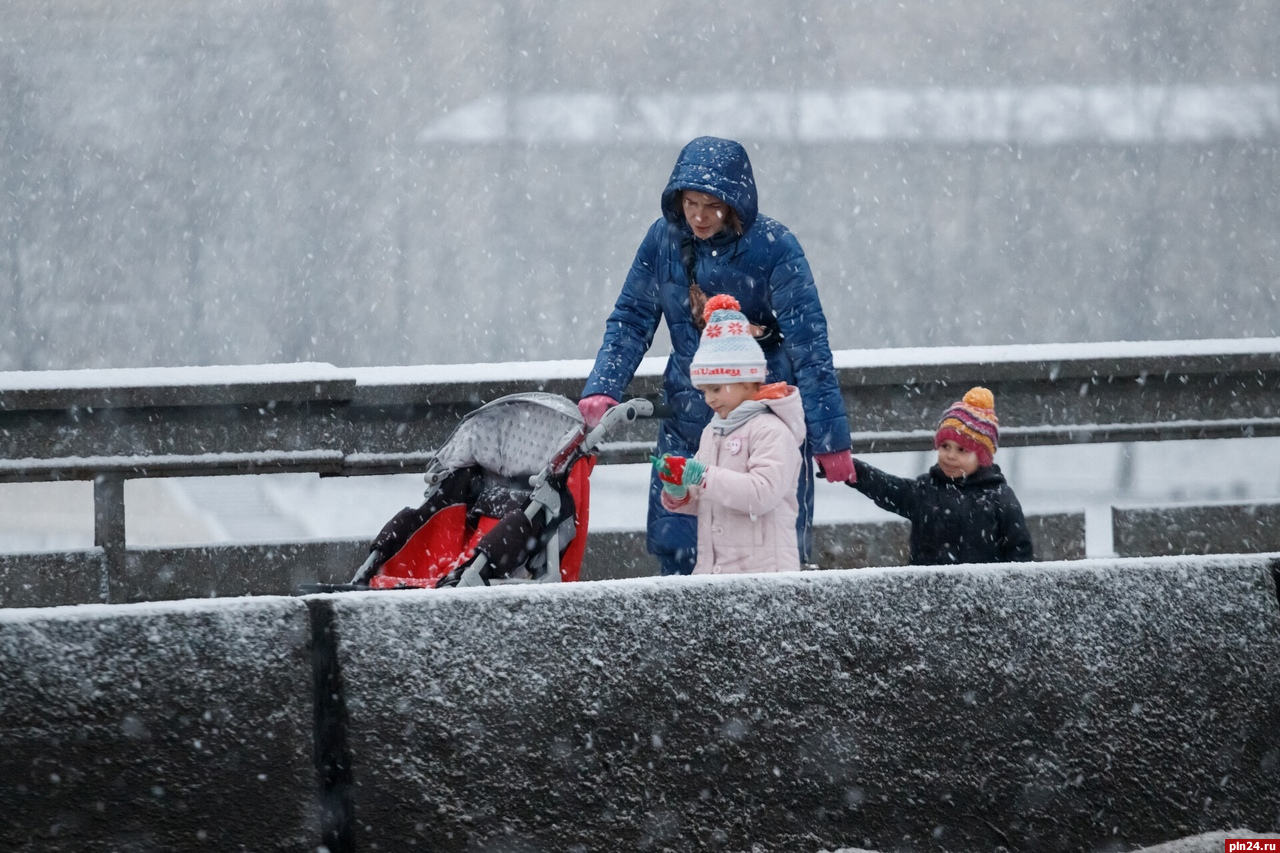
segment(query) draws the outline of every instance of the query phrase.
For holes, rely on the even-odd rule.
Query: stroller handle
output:
[[[595,427],[588,431],[583,441],[583,451],[592,452],[612,430],[643,417],[652,417],[654,410],[654,402],[645,398],[632,398],[608,409]]]

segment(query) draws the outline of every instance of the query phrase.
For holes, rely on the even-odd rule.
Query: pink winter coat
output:
[[[726,436],[715,432],[716,417],[703,431],[696,458],[707,466],[700,486],[689,489],[689,500],[678,506],[665,491],[662,500],[669,510],[697,515],[697,561],[693,574],[794,571],[800,568],[796,535],[798,478],[802,465],[801,446],[806,434],[803,407],[798,389],[790,386],[783,398],[763,401],[770,411],[762,412]]]

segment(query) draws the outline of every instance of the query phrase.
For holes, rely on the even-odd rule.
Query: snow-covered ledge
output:
[[[1021,567],[839,571],[771,576],[669,578],[555,586],[330,597],[348,719],[346,746],[355,782],[349,790],[363,843],[392,849],[410,839],[431,849],[462,851],[518,837],[528,849],[747,849],[799,851],[826,849],[1122,849],[1230,827],[1274,832],[1280,787],[1280,616],[1276,590],[1277,555],[1084,561]]]
[[[0,372],[0,410],[6,413],[7,450],[0,480],[91,479],[105,473],[128,477],[308,470],[326,473],[387,473],[416,468],[468,410],[505,394],[540,390],[577,398],[593,362],[582,360],[345,368],[319,363],[19,372]],[[1280,338],[1121,342],[844,350],[833,355],[857,452],[929,448],[936,415],[971,385],[984,384],[996,391],[1004,446],[1197,438],[1243,437],[1280,434]],[[602,462],[643,461],[651,449],[657,427],[652,421],[634,423],[602,447]],[[659,394],[665,357],[644,358],[627,392],[634,396]]]
[[[153,603],[0,610],[0,845],[0,849],[69,853],[92,850],[316,850],[320,835],[313,747],[314,715],[309,613],[303,602],[285,596]]]
[[[1044,563],[1033,566],[812,572],[772,576],[664,578],[577,584],[0,610],[0,779],[0,847],[75,850],[136,845],[184,849],[197,841],[226,849],[300,849],[358,834],[362,848],[499,849],[518,837],[522,849],[594,850],[707,849],[785,851],[935,849],[1121,849],[1223,830],[1276,832],[1280,782],[1280,554]],[[317,790],[313,755],[326,783]]]
[[[441,402],[464,400],[477,387],[561,385],[579,390],[594,364],[589,358],[542,361],[391,366],[342,368],[326,363],[309,363],[85,369],[50,371],[0,371],[0,410],[133,405],[198,405],[271,401],[340,400],[380,403],[417,402],[430,388]],[[1280,367],[1279,337],[1159,341],[1130,341],[859,349],[837,350],[832,357],[838,372],[855,374],[858,382],[909,384],[936,381],[967,381],[976,372],[989,380],[1042,377],[1051,381],[1135,374],[1147,376]],[[641,384],[657,386],[666,363],[666,356],[644,357],[635,375]]]

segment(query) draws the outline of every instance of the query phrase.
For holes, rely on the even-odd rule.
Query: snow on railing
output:
[[[0,481],[94,479],[98,543],[123,549],[123,481],[127,478],[306,471],[327,476],[422,471],[465,413],[505,394],[540,390],[576,399],[593,364],[589,359],[555,361],[347,368],[322,363],[20,372],[0,372],[0,405],[7,459],[0,459]],[[996,392],[1004,446],[1280,435],[1280,337],[1217,340],[1028,344],[990,346],[841,350],[832,355],[848,413],[855,452],[925,449],[932,445],[934,418],[970,386],[982,384]],[[600,448],[601,463],[643,462],[653,448],[656,424],[633,423]],[[632,396],[659,396],[666,358],[646,357],[627,392]]]

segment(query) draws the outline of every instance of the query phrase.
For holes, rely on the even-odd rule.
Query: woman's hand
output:
[[[581,399],[577,404],[587,429],[592,429],[599,424],[605,413],[608,409],[618,405],[618,401],[608,395],[596,394]]]
[[[856,472],[850,450],[846,450],[823,453],[815,453],[813,457],[825,479],[834,483],[851,483],[856,481]]]

